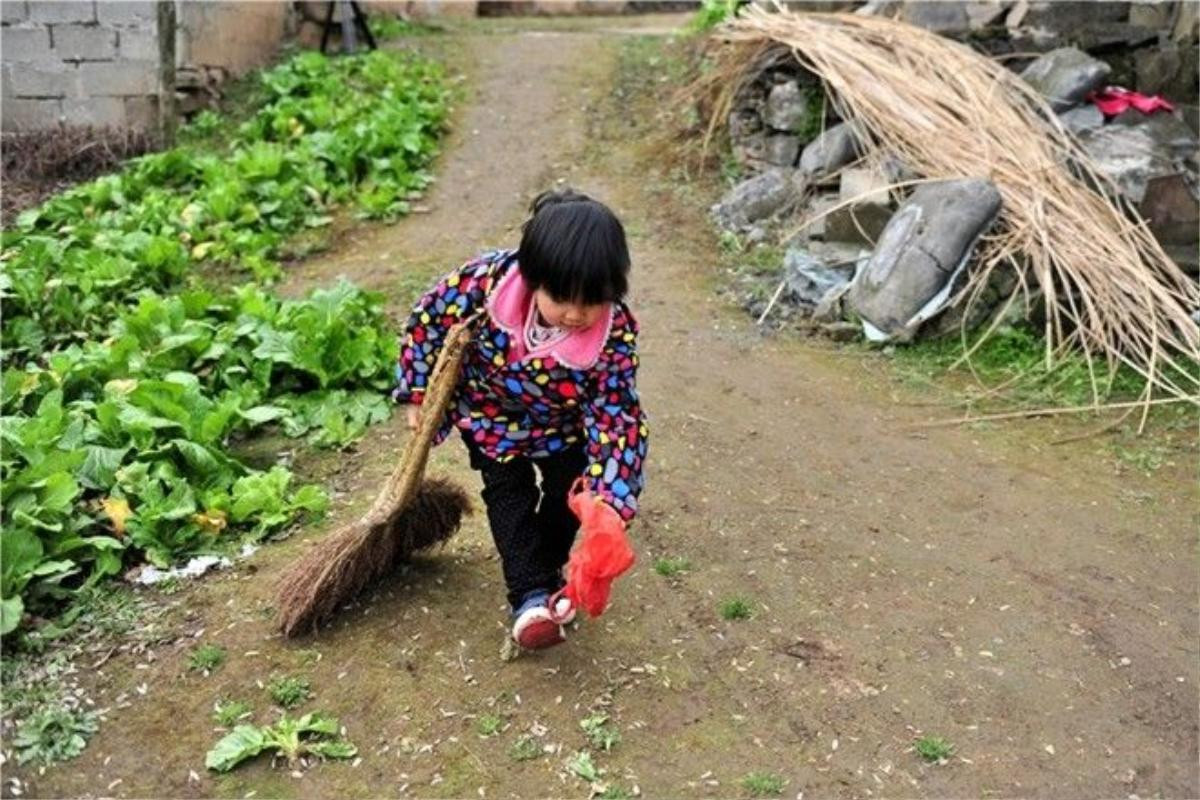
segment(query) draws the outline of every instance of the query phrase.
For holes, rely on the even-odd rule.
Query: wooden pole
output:
[[[176,79],[176,34],[177,24],[175,0],[157,0],[157,30],[159,50],[159,80],[158,93],[159,131],[160,145],[164,148],[172,147],[175,142],[177,122],[177,113],[175,97]]]

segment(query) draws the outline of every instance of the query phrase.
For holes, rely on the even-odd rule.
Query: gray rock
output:
[[[1182,173],[1153,177],[1147,181],[1145,193],[1139,210],[1143,218],[1147,220],[1151,231],[1163,245],[1179,245],[1200,248],[1200,207],[1196,195],[1196,183]]]
[[[803,219],[812,219],[812,223],[800,231],[800,236],[807,239],[820,238],[825,238],[827,230],[828,216],[825,214],[840,202],[836,195],[817,195],[809,201],[800,216]]]
[[[784,259],[784,281],[791,301],[807,306],[815,307],[824,303],[832,293],[839,293],[848,286],[854,274],[854,262],[828,264],[805,247],[792,247],[786,253]]]
[[[1173,99],[1195,97],[1195,83],[1200,57],[1194,43],[1183,46],[1170,41],[1159,46],[1139,49],[1134,54],[1137,89],[1146,94],[1161,94]]]
[[[764,160],[769,164],[782,167],[794,167],[800,152],[800,144],[796,136],[789,134],[775,134],[766,137]]]
[[[1037,0],[1029,3],[1023,18],[1024,25],[1044,28],[1060,33],[1067,33],[1090,24],[1116,22],[1124,22],[1128,20],[1130,2],[1098,2],[1094,0]]]
[[[1200,142],[1191,127],[1176,114],[1159,111],[1149,115],[1142,114],[1134,109],[1130,109],[1111,119],[1111,124],[1121,125],[1141,128],[1173,158],[1183,160],[1195,159]]]
[[[730,114],[728,122],[730,138],[735,141],[743,139],[762,130],[762,121],[758,113],[749,109],[741,109]]]
[[[966,2],[962,3],[968,22],[969,28],[973,30],[986,27],[999,22],[1001,17],[1007,13],[1010,3],[998,0],[979,0],[975,2]]]
[[[1166,28],[1170,26],[1174,9],[1170,2],[1132,2],[1129,11],[1129,20],[1131,24],[1154,28]]]
[[[808,114],[808,94],[802,91],[797,81],[792,80],[774,85],[769,92],[763,112],[763,121],[771,128],[782,131],[793,132],[800,130]]]
[[[965,263],[979,237],[995,219],[1001,205],[1001,197],[995,186],[985,179],[956,179],[921,186],[893,216],[882,235],[874,252],[849,289],[848,298],[851,307],[865,322],[864,329],[875,338],[909,338],[920,324],[939,310],[947,295],[952,279]]]
[[[939,33],[953,33],[966,31],[970,27],[969,18],[962,2],[943,2],[939,0],[911,0],[902,4],[899,16],[901,21]]]
[[[829,214],[826,218],[824,237],[826,241],[872,246],[880,239],[893,214],[891,207],[870,203],[845,206]]]
[[[1065,111],[1059,114],[1059,118],[1066,129],[1079,136],[1104,126],[1104,115],[1095,105],[1086,104]]]
[[[802,194],[803,182],[798,180],[794,171],[776,168],[767,170],[734,186],[720,202],[711,208],[711,214],[721,228],[733,231],[740,231],[748,227],[755,221],[767,218],[790,207]]]
[[[883,175],[889,183],[894,183],[916,179],[920,176],[905,162],[896,156],[891,154],[887,154],[881,159],[880,167]]]
[[[800,156],[799,170],[806,175],[815,177],[830,174],[853,160],[857,153],[857,139],[851,126],[846,123],[840,123],[825,130],[806,146]]]
[[[1140,204],[1145,196],[1148,183],[1151,179],[1176,172],[1168,147],[1153,136],[1148,126],[1136,125],[1110,124],[1086,134],[1080,142],[1096,168],[1115,183],[1120,192],[1136,204]]]
[[[839,191],[839,203],[851,202],[828,215],[825,228],[825,238],[829,240],[874,246],[892,216],[889,193],[886,188],[891,182],[888,177],[870,167],[858,167],[842,170]]]
[[[1073,47],[1065,47],[1053,50],[1037,58],[1021,72],[1021,77],[1046,98],[1055,111],[1062,111],[1082,101],[1089,92],[1101,86],[1112,69],[1108,65]]]
[[[767,138],[764,133],[758,132],[734,141],[732,147],[734,157],[739,165],[757,168],[766,163],[767,149]]]
[[[869,167],[856,167],[843,170],[840,177],[839,196],[840,201],[853,201],[857,204],[874,204],[884,206],[890,205],[890,195],[887,187],[892,183],[889,177]]]

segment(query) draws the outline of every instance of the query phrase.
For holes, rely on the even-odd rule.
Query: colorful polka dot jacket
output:
[[[488,251],[439,281],[416,305],[403,334],[397,368],[396,402],[420,404],[444,337],[454,323],[480,310],[487,309],[464,361],[457,394],[435,442],[441,442],[455,427],[464,431],[488,457],[501,462],[520,456],[534,459],[553,454],[582,440],[589,463],[584,475],[591,490],[609,502],[627,522],[636,514],[647,448],[647,423],[639,404],[635,381],[638,358],[636,350],[637,323],[623,302],[611,303],[588,364],[572,362],[579,350],[522,356],[521,331],[488,302],[508,276],[512,281],[520,277],[514,250]]]

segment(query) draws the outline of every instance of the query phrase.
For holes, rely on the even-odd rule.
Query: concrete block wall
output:
[[[60,124],[129,127],[151,131],[157,126],[160,64],[156,1],[152,0],[0,0],[0,126],[6,131],[51,128]],[[238,75],[274,61],[290,29],[292,7],[286,0],[263,0],[208,2],[201,0],[176,0],[176,68],[214,69],[223,76]]]
[[[53,127],[61,123],[116,126],[150,129],[156,124],[158,84],[157,8],[153,0],[4,0],[0,5],[0,123],[5,131]]]

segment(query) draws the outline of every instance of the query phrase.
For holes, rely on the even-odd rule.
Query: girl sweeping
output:
[[[481,472],[489,525],[500,556],[513,619],[512,636],[521,647],[537,649],[565,641],[560,623],[570,622],[574,609],[549,606],[552,595],[563,586],[563,570],[580,523],[568,506],[568,492],[578,477],[627,523],[636,514],[648,433],[635,385],[637,324],[624,302],[630,261],[623,226],[608,207],[584,195],[566,190],[543,193],[534,200],[518,249],[487,252],[445,277],[418,302],[405,328],[397,370],[396,402],[408,404],[408,426],[416,428],[424,391],[444,336],[453,323],[480,313],[471,349],[465,358],[455,399],[435,442],[441,442],[456,427],[467,446],[471,466]]]

